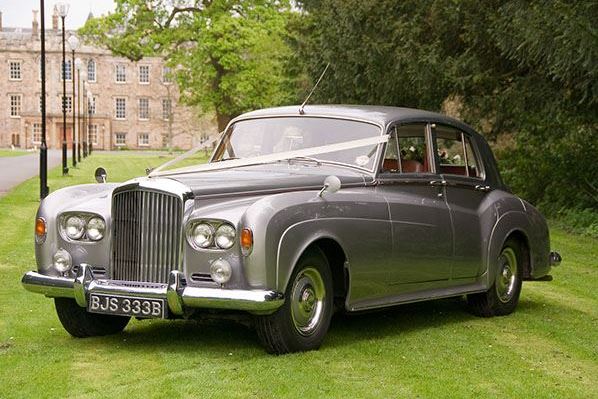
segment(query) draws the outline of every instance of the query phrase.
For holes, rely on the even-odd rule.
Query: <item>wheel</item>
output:
[[[121,316],[115,316],[91,313],[87,312],[85,308],[80,307],[73,299],[65,298],[55,298],[55,306],[60,322],[68,333],[75,337],[82,338],[96,336],[101,336],[119,333],[125,328],[131,317]]]
[[[521,245],[515,239],[509,239],[505,243],[497,259],[497,266],[492,287],[486,293],[472,294],[467,296],[467,300],[471,310],[475,315],[486,317],[505,315],[512,313],[517,306],[520,295],[522,284],[523,262],[523,251]]]
[[[311,350],[319,348],[328,330],[333,310],[333,289],[330,269],[326,258],[320,250],[316,249],[303,254],[295,268],[285,293],[285,302],[274,314],[263,316],[256,316],[255,324],[258,335],[267,352],[277,354]]]

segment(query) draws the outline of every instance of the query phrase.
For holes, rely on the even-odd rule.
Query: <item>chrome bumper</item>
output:
[[[49,297],[61,297],[74,298],[80,307],[87,307],[87,301],[90,293],[135,297],[165,299],[171,312],[176,315],[183,315],[185,308],[203,308],[241,310],[262,314],[272,313],[282,305],[284,301],[283,294],[274,291],[258,290],[233,290],[214,288],[189,287],[183,283],[183,274],[179,271],[172,271],[169,276],[169,281],[167,285],[149,283],[144,285],[140,283],[136,286],[122,282],[99,279],[94,279],[91,269],[86,265],[81,265],[78,269],[77,276],[73,278],[48,276],[32,271],[25,274],[22,279],[23,287],[29,291],[43,294]]]

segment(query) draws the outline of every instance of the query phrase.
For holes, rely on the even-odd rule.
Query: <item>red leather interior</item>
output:
[[[420,162],[413,160],[402,160],[401,163],[403,173],[420,173],[425,171],[424,166]],[[383,170],[388,171],[398,171],[398,163],[396,159],[384,159],[383,164]]]

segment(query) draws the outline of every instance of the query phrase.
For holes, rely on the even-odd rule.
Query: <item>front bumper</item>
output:
[[[274,312],[284,303],[283,294],[274,291],[260,290],[233,290],[214,288],[191,287],[184,284],[183,274],[179,271],[171,271],[168,284],[140,283],[133,283],[99,279],[95,279],[89,266],[82,264],[78,269],[76,278],[58,277],[45,275],[32,271],[25,274],[22,279],[23,287],[29,291],[43,294],[49,297],[61,297],[74,298],[80,307],[86,307],[90,292],[108,295],[120,295],[130,297],[165,299],[171,312],[176,315],[183,315],[186,308],[202,308],[240,310],[258,314],[266,314]]]

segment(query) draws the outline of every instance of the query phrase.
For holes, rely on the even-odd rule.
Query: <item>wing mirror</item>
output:
[[[106,183],[107,177],[107,173],[105,169],[101,167],[100,167],[95,170],[95,178],[98,183]]]
[[[336,176],[332,175],[325,178],[323,188],[319,191],[318,196],[319,197],[323,197],[325,193],[328,194],[332,194],[337,192],[341,187],[341,182],[339,178]]]

